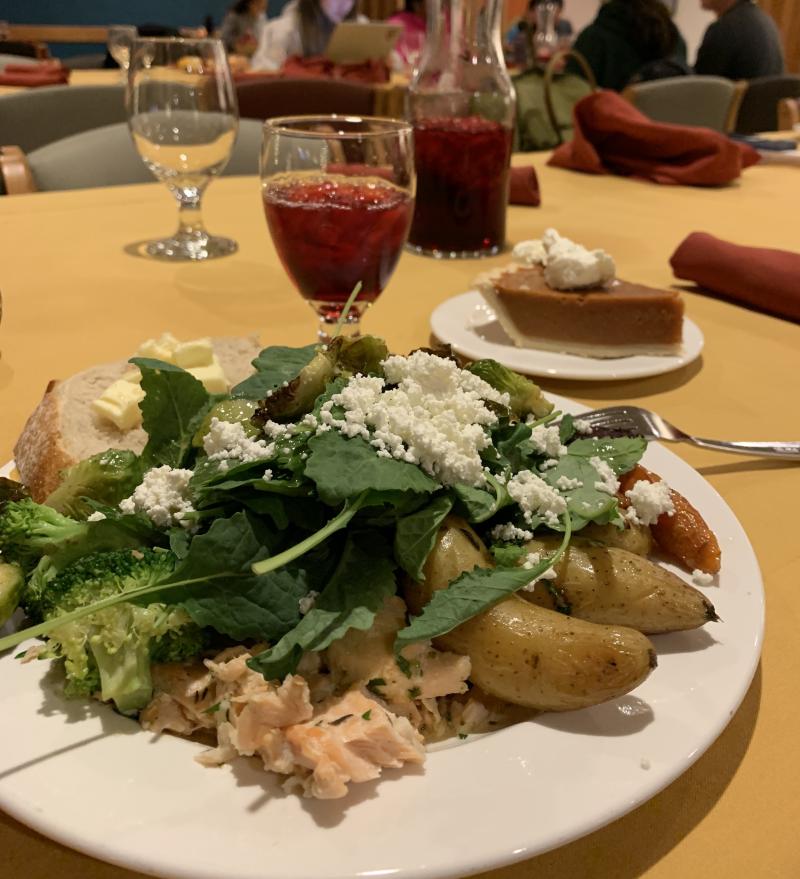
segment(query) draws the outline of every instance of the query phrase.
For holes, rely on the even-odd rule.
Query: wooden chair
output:
[[[621,95],[648,117],[658,122],[683,125],[707,127],[725,133],[731,132],[746,84],[714,76],[678,76],[662,79],[647,81],[628,86]]]
[[[73,135],[26,154],[16,146],[0,147],[0,175],[6,195],[11,196],[40,191],[54,191],[153,182],[154,177],[144,164],[134,146],[126,123],[118,123]],[[258,173],[258,162],[262,136],[261,123],[255,120],[240,120],[238,135],[230,160],[223,173],[227,175],[253,175]]]
[[[8,40],[24,41],[42,44],[53,43],[83,43],[106,44],[108,27],[104,26],[70,25],[42,25],[10,24],[8,34]]]
[[[287,115],[312,114],[373,115],[376,111],[376,91],[374,87],[366,84],[334,79],[267,76],[249,81],[241,82],[236,85],[240,117],[261,120]]]
[[[778,130],[783,131],[794,131],[800,124],[800,99],[796,98],[784,98],[778,102]]]

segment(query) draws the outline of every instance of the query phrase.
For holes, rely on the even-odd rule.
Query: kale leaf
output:
[[[415,580],[420,581],[424,580],[423,567],[435,544],[440,525],[452,508],[453,500],[445,495],[439,495],[423,508],[398,520],[394,540],[394,555],[400,566]]]

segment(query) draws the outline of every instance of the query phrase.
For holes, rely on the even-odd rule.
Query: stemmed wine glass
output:
[[[230,158],[238,128],[238,111],[236,97],[224,48],[219,40],[191,40],[176,38],[149,38],[135,41],[127,90],[129,125],[136,149],[151,172],[169,188],[179,205],[179,228],[171,238],[147,242],[144,249],[150,256],[175,260],[199,260],[229,255],[237,250],[234,240],[209,235],[203,224],[200,207],[202,195],[212,178],[220,174]]]
[[[358,336],[362,314],[384,289],[395,268],[408,234],[414,205],[415,181],[411,125],[403,121],[371,117],[330,116],[279,117],[265,122],[261,160],[261,186],[266,219],[276,250],[291,280],[319,317],[318,338],[327,341],[355,287],[361,285],[341,329],[346,335]]]
[[[132,45],[138,35],[137,28],[131,25],[113,25],[108,27],[107,36],[107,45],[109,53],[122,70],[121,78],[123,83],[127,81],[127,73],[129,69]]]

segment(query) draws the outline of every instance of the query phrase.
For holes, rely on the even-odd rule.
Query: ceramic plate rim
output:
[[[472,359],[492,358],[508,367],[527,374],[558,379],[589,381],[618,381],[655,376],[674,371],[691,363],[700,356],[704,347],[704,336],[697,323],[684,316],[684,350],[680,355],[659,357],[651,356],[637,356],[604,360],[535,349],[525,349],[485,341],[472,332],[468,322],[479,306],[491,311],[477,290],[469,290],[444,301],[435,308],[430,317],[430,325],[435,336],[461,354]]]
[[[342,879],[355,876],[394,876],[398,879],[442,879],[470,874],[526,859],[577,839],[615,820],[653,797],[691,766],[717,738],[733,716],[748,691],[758,664],[763,636],[764,616],[764,591],[757,559],[740,523],[725,502],[703,478],[679,457],[662,448],[653,447],[648,453],[662,469],[670,470],[668,477],[676,488],[696,497],[698,492],[705,495],[700,507],[713,506],[713,520],[724,520],[724,536],[736,550],[739,561],[727,577],[735,587],[728,600],[742,598],[736,584],[746,579],[752,590],[749,601],[743,598],[743,607],[747,612],[747,620],[734,615],[733,626],[742,625],[748,637],[734,646],[742,648],[741,666],[735,679],[727,681],[728,691],[723,705],[718,706],[711,723],[705,728],[691,736],[691,749],[678,759],[671,758],[669,764],[637,777],[629,796],[614,789],[611,804],[604,802],[589,810],[588,818],[551,832],[547,839],[518,839],[516,845],[479,846],[476,851],[471,843],[466,851],[460,848],[431,849],[427,857],[403,853],[400,859],[406,862],[394,864],[386,869],[369,869],[380,866],[377,852],[371,855],[378,859],[357,869],[332,866],[321,873],[318,867],[309,865],[302,869],[253,871],[242,864],[226,866],[223,873],[218,868],[190,861],[177,863],[158,853],[146,855],[142,853],[140,838],[134,833],[123,842],[107,842],[99,831],[96,836],[76,831],[72,824],[77,818],[52,816],[36,805],[31,780],[24,785],[22,796],[13,781],[10,785],[3,780],[4,773],[0,762],[0,806],[13,817],[48,837],[96,858],[124,867],[159,876],[192,879],[285,879]],[[473,755],[467,764],[484,773],[488,764],[501,755],[509,760],[515,757],[522,760],[513,748],[519,748],[519,754],[526,753],[536,735],[547,737],[548,722],[540,725],[535,721],[513,727],[470,743],[466,751],[459,747],[443,751],[441,759],[433,754],[425,773],[440,775],[446,761],[464,764],[464,754],[469,753]],[[388,793],[397,793],[404,782],[409,788],[422,786],[424,794],[426,775],[382,781]],[[188,765],[192,763],[186,742],[169,737],[158,748],[179,748]],[[569,409],[577,414],[587,408],[555,395],[550,395],[556,405]],[[143,827],[144,839],[157,840],[159,828],[152,823]],[[357,802],[343,819],[342,824],[346,823],[352,814],[358,818],[360,808],[370,808],[366,802]],[[105,735],[100,741],[92,743],[95,755],[110,742],[119,740]],[[544,718],[555,718],[557,741],[566,743],[563,732],[558,731],[558,720],[570,715],[548,715]],[[143,752],[145,733],[137,729],[135,737],[137,752]],[[678,690],[678,696],[686,711],[689,695],[681,686]],[[461,801],[454,790],[452,795],[455,804],[469,813],[469,806]],[[432,803],[430,815],[426,815],[426,823],[437,819],[441,811],[434,809]],[[325,835],[336,831],[314,825],[321,835],[320,842],[324,841]],[[519,774],[516,765],[510,775],[506,769],[507,778],[518,782]],[[504,766],[492,764],[489,778],[494,781],[498,769]],[[727,655],[726,641],[722,640],[707,649],[713,651],[718,643],[723,646],[722,654]],[[598,741],[614,744],[609,734],[598,736]],[[191,803],[186,800],[180,803],[181,810],[191,810]],[[8,475],[13,464],[0,468],[0,475]],[[30,724],[44,728],[45,722],[31,718]],[[33,689],[29,686],[15,695],[25,697]],[[445,791],[435,788],[428,792],[440,797]],[[580,736],[572,739],[571,746],[581,744]],[[628,741],[633,741],[640,733],[629,733]],[[658,673],[659,669],[641,688],[647,687]],[[67,766],[73,774],[77,770],[68,761]],[[233,784],[232,776],[225,777],[226,784]],[[717,656],[702,650],[700,656]],[[11,657],[5,656],[0,663],[8,663]],[[713,592],[713,596],[724,596],[725,592]],[[530,825],[527,821],[524,826],[530,834]],[[655,728],[656,724],[651,723],[644,729]],[[66,726],[61,726],[58,732],[66,731]],[[115,718],[118,722],[129,723],[123,719]],[[59,761],[64,760],[62,755],[54,758]],[[4,731],[0,730],[0,745]],[[4,749],[0,746],[0,761]],[[589,750],[596,756],[593,745]],[[380,800],[377,814],[381,815]],[[588,780],[583,779],[582,784],[588,784]],[[123,744],[128,741],[127,735],[123,740]],[[317,848],[311,844],[309,850]],[[28,669],[32,666],[18,667]]]

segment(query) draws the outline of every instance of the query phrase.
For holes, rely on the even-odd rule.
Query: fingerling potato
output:
[[[580,531],[580,537],[596,541],[611,547],[616,547],[641,556],[647,556],[653,551],[653,537],[649,526],[633,524],[628,524],[623,528],[619,528],[615,525],[590,523]]]
[[[524,598],[548,609],[566,609],[577,618],[597,623],[628,626],[646,634],[653,634],[693,629],[718,619],[712,604],[703,594],[670,572],[646,558],[616,547],[595,546],[576,538],[554,567],[555,579],[537,581],[532,592],[518,593]],[[524,547],[531,552],[555,553],[560,542],[558,538],[529,541]]]

